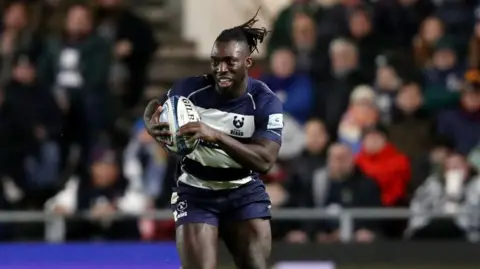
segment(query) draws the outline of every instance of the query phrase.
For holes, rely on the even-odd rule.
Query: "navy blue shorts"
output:
[[[270,219],[271,215],[270,211],[271,205],[270,199],[261,180],[255,180],[235,189],[219,190],[210,190],[193,187],[179,182],[179,186],[174,188],[174,192],[172,195],[171,205],[177,227],[186,223],[204,223],[219,227],[219,223],[261,218],[264,219]]]

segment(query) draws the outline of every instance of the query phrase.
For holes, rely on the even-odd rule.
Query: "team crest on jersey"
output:
[[[234,116],[233,120],[233,124],[236,129],[231,130],[230,133],[231,135],[238,136],[244,136],[244,134],[241,130],[237,130],[243,127],[245,122],[245,118],[243,117],[238,116]]]
[[[245,118],[244,117],[234,116],[233,121],[233,125],[238,129],[243,127],[245,120]]]

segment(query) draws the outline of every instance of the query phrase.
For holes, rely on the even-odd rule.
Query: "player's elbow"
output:
[[[266,161],[258,164],[257,171],[258,172],[262,174],[267,174],[272,168],[274,164],[275,163],[270,161]]]
[[[277,157],[276,158],[277,155],[272,152],[268,151],[267,151],[260,155],[261,157],[259,161],[258,159],[255,163],[257,167],[257,172],[264,174],[268,173],[273,167],[275,165]]]

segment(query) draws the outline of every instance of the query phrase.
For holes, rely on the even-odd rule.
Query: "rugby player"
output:
[[[216,265],[218,238],[222,238],[230,252],[237,267],[243,269],[266,269],[271,249],[270,208],[270,200],[263,183],[259,178],[259,174],[268,172],[276,160],[280,148],[283,125],[282,104],[273,92],[263,83],[248,76],[248,71],[253,63],[251,55],[267,34],[266,28],[255,28],[254,24],[258,21],[256,15],[251,19],[242,25],[222,31],[215,41],[211,53],[211,74],[183,79],[175,83],[162,100],[152,100],[145,109],[144,120],[149,134],[162,144],[162,139],[171,134],[166,129],[167,123],[158,122],[162,103],[168,98],[175,95],[187,97],[195,106],[201,116],[201,122],[191,122],[181,127],[178,134],[201,141],[198,147],[189,155],[182,157],[180,164],[181,169],[172,196],[172,208],[176,224],[176,235],[177,245],[183,269],[215,269]]]

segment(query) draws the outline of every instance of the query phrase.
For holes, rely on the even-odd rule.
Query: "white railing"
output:
[[[405,208],[391,209],[365,208],[328,210],[322,209],[296,208],[294,209],[276,209],[272,210],[272,215],[275,220],[309,220],[338,219],[340,227],[340,235],[343,242],[347,242],[351,241],[354,229],[353,221],[356,219],[372,219],[376,220],[389,219],[407,219],[412,216],[412,212]],[[0,211],[0,223],[37,222],[43,222],[47,223],[46,236],[46,241],[63,241],[63,233],[56,230],[64,230],[64,219],[88,219],[91,217],[87,214],[80,214],[63,216],[37,211]],[[170,210],[164,209],[138,216],[127,215],[119,213],[111,217],[114,219],[131,218],[139,218],[161,220],[169,220],[173,217]],[[437,213],[428,216],[432,218],[451,218],[459,216],[455,214]]]

